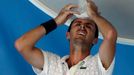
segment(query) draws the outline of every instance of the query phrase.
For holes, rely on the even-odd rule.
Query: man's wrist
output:
[[[96,18],[101,18],[101,16],[96,14],[95,13],[92,17],[93,20],[96,20]]]
[[[54,22],[58,25],[56,26],[60,25],[60,23],[57,17],[53,19],[56,21]]]
[[[46,22],[41,24],[41,27],[42,25],[45,29],[46,31],[46,35],[47,34],[57,28],[57,24],[54,19],[52,19]]]

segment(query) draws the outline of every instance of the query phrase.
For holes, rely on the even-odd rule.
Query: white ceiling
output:
[[[134,5],[134,0],[94,0],[94,1],[99,8],[100,12],[101,10],[101,15],[106,18],[114,25],[118,32],[120,38],[125,40],[125,42],[128,42],[134,45],[134,7],[133,3]],[[65,6],[65,5],[70,3],[74,4],[78,4],[78,0],[30,0],[31,2],[46,13],[51,16],[54,17],[58,14],[61,8]]]

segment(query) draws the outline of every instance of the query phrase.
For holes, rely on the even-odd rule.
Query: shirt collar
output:
[[[69,57],[69,55],[67,55],[63,57],[62,56],[61,61],[62,63],[66,63],[66,61]]]
[[[62,64],[63,63],[68,63],[66,61],[69,57],[69,55],[65,55],[67,56],[63,56],[61,59]],[[87,62],[92,56],[93,55],[89,55],[81,61],[79,62]]]

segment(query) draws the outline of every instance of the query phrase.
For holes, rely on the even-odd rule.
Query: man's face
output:
[[[72,24],[70,32],[69,31],[67,37],[69,37],[70,41],[72,41],[74,43],[78,44],[91,45],[93,42],[95,38],[95,30],[96,32],[95,23],[93,21],[88,18],[81,19],[79,18],[75,20]]]

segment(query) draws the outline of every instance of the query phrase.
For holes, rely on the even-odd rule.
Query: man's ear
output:
[[[96,44],[98,42],[98,38],[96,38],[93,40],[93,44]]]
[[[68,32],[66,32],[66,37],[69,41],[70,37],[70,33]]]

